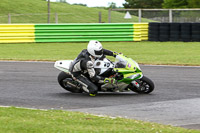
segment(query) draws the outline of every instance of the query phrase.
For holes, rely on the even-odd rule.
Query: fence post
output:
[[[101,12],[99,12],[99,23],[101,23]]]
[[[55,13],[55,23],[58,23],[58,15],[59,14]]]
[[[8,13],[8,23],[11,24],[11,15],[12,14]]]
[[[173,22],[172,9],[169,9],[169,22]]]
[[[108,14],[108,23],[111,23],[111,9],[109,9]]]
[[[139,22],[141,22],[142,12],[142,10],[140,9],[138,9],[138,16]]]
[[[48,7],[48,23],[50,23],[50,0],[48,0],[48,5],[47,3]]]

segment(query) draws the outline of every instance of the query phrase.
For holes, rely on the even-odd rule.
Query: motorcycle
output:
[[[154,89],[154,84],[152,80],[147,77],[143,75],[142,71],[137,62],[136,62],[132,59],[125,56],[121,54],[120,54],[116,56],[115,61],[116,62],[113,62],[106,58],[101,59],[97,59],[94,63],[94,68],[97,74],[97,75],[105,77],[113,78],[115,79],[115,83],[104,83],[98,84],[100,83],[95,83],[98,87],[98,91],[107,92],[124,92],[131,91],[135,92],[139,94],[147,94],[151,93]],[[75,93],[80,93],[84,92],[81,84],[77,82],[75,78],[70,74],[69,70],[70,66],[73,61],[74,60],[61,60],[55,62],[54,67],[60,70],[62,70],[61,71],[58,76],[58,82],[62,88],[63,88],[68,91]]]

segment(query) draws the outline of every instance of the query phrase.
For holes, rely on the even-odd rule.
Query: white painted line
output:
[[[35,110],[47,111],[54,110],[54,108],[50,109],[45,109],[31,108],[23,107],[9,106],[4,106],[0,105],[0,109],[1,107],[4,108],[8,108],[12,107],[22,109]],[[106,115],[100,115],[84,112],[87,114],[99,117],[108,117],[112,119],[120,118],[124,118],[119,116],[120,117],[114,117]],[[63,108],[61,108],[61,110],[65,111],[69,111],[71,110],[63,110]],[[77,111],[70,111],[72,112],[76,112]],[[60,109],[55,109],[58,110]]]
[[[7,108],[13,107],[16,108],[23,109],[36,110],[40,110],[47,111],[48,109],[43,109],[31,108],[22,107],[10,106],[6,106],[0,105],[0,107]],[[50,110],[51,109],[49,109],[49,110]]]

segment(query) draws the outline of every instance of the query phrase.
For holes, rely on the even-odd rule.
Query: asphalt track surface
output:
[[[167,66],[149,66],[141,65],[144,74],[155,82],[155,91],[148,95],[140,95],[132,92],[122,93],[100,93],[95,97],[91,97],[85,94],[78,94],[67,92],[58,85],[57,80],[57,76],[60,71],[53,67],[53,63],[43,62],[14,62],[0,61],[0,106],[12,106],[32,108],[43,109],[59,109],[84,112],[101,115],[118,116],[154,122],[169,125],[185,127],[185,128],[200,129],[200,67],[189,67]]]

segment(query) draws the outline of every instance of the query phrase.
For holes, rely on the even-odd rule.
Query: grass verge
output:
[[[104,48],[114,51],[121,52],[125,55],[132,58],[138,62],[142,64],[154,64],[175,65],[191,65],[196,66],[194,65],[200,66],[200,42],[151,42],[145,41],[143,42],[102,42]],[[82,43],[35,43],[13,44],[0,44],[0,60],[27,60],[48,61],[52,61],[64,59],[74,59],[79,54],[81,50],[87,48],[87,43],[86,42]]]
[[[185,133],[199,133],[199,130],[190,130],[182,128],[158,124],[129,119],[120,118],[102,117],[82,113],[65,111],[59,110],[35,110],[19,108],[11,107],[6,108],[1,106],[0,111],[0,132],[13,133],[30,133],[35,132],[40,133],[42,132],[51,133],[60,132],[58,133],[67,132],[87,133],[92,132],[108,132],[125,133],[125,132],[129,133],[133,132],[134,133]]]
[[[11,23],[47,23],[48,18],[47,11],[48,8],[46,0],[1,0],[0,9],[0,23],[8,23],[8,14],[12,15],[11,16]],[[99,12],[101,12],[102,16],[101,20],[102,20],[103,24],[108,22],[108,9],[104,9],[87,7],[78,5],[72,5],[65,3],[55,2],[51,2],[50,5],[51,10],[50,19],[50,23],[55,23],[55,13],[57,13],[57,17],[58,23],[98,23],[99,21]],[[112,11],[111,16],[111,22],[114,23],[129,23],[138,22],[138,17],[133,15],[131,19],[124,19],[125,13],[127,12],[123,11],[123,12]],[[141,22],[152,22],[153,20],[142,18]]]

